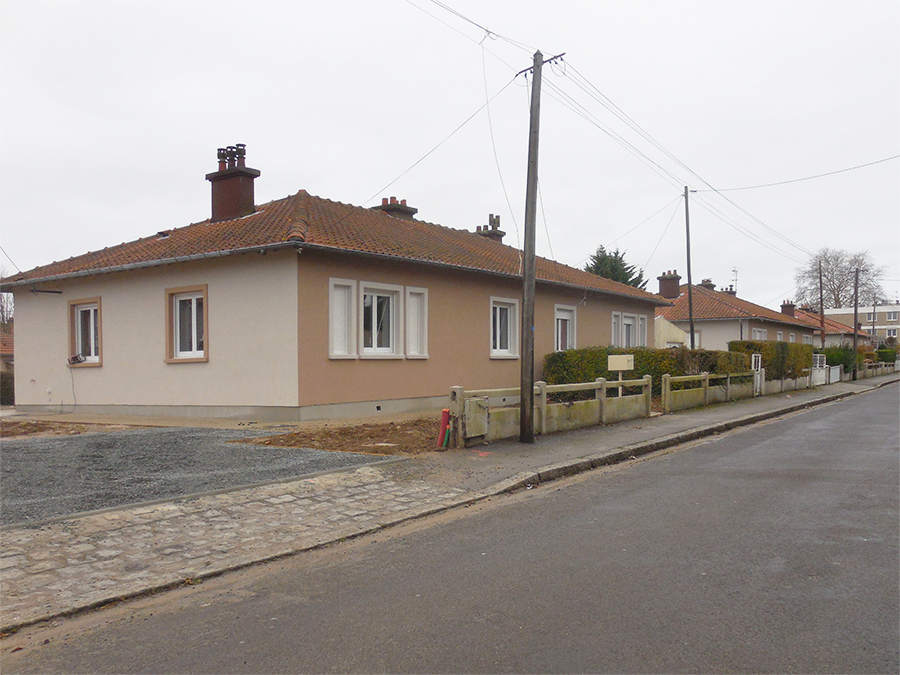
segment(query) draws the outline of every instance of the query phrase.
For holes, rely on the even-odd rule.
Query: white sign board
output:
[[[634,355],[608,355],[608,370],[613,371],[629,371],[634,369]]]

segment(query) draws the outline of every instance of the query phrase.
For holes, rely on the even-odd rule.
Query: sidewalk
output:
[[[5,528],[0,535],[0,631],[5,632],[49,618],[71,614],[117,600],[175,586],[379,530],[387,526],[476,501],[497,494],[628,459],[727,430],[840,399],[900,381],[900,375],[893,375],[735,402],[668,415],[541,437],[532,446],[508,441],[468,449],[429,453],[410,459],[395,459],[361,467],[248,488],[189,496],[170,501],[110,509],[34,525]]]

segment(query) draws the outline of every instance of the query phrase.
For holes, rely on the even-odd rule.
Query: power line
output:
[[[771,183],[749,186],[711,190],[705,190],[702,192],[720,192],[745,190],[770,187],[783,185],[810,180],[846,172],[875,165],[900,158],[900,154],[860,165],[859,165],[838,170],[806,177]]]

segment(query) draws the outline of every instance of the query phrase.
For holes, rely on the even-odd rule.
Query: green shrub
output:
[[[843,372],[848,373],[852,371],[857,361],[857,355],[852,346],[846,345],[842,346],[837,346],[827,347],[820,352],[826,355],[826,362],[828,366],[835,366],[839,365],[843,367]]]
[[[544,359],[542,379],[549,384],[564,384],[590,382],[602,377],[612,381],[618,379],[618,371],[607,370],[609,355],[634,354],[634,370],[623,375],[625,379],[639,379],[646,375],[652,376],[653,395],[660,395],[663,374],[675,376],[698,374],[702,372],[721,374],[747,371],[750,367],[750,358],[747,354],[678,348],[672,349],[587,347],[579,349],[550,353]],[[567,400],[592,397],[592,392],[586,392],[584,396],[571,396]],[[684,385],[673,385],[674,389]]]
[[[897,351],[894,349],[880,349],[876,351],[877,360],[881,362],[895,362],[897,359]]]
[[[0,405],[15,405],[14,388],[14,377],[12,372],[2,372],[0,375]]]
[[[783,342],[761,341],[733,341],[729,343],[729,351],[750,354],[759,352],[762,356],[762,364],[765,371],[767,380],[792,379],[802,376],[805,370],[811,368],[813,349],[811,345]]]

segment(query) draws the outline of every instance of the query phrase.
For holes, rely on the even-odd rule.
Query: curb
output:
[[[480,502],[492,497],[530,488],[601,467],[620,463],[648,454],[727,431],[765,421],[858,395],[900,382],[900,377],[860,390],[831,395],[791,405],[777,410],[754,414],[669,435],[650,441],[644,441],[594,455],[558,463],[519,473],[465,498],[418,512],[392,521],[382,522],[338,539],[323,541],[302,548],[280,552],[255,560],[232,564],[189,578],[165,582],[133,592],[116,595],[62,611],[54,612],[18,623],[0,626],[0,636],[11,634],[23,628],[58,618],[72,617],[112,604],[147,596],[210,579],[254,566],[288,558],[303,553],[322,549],[343,541],[354,540],[398,525]]]

